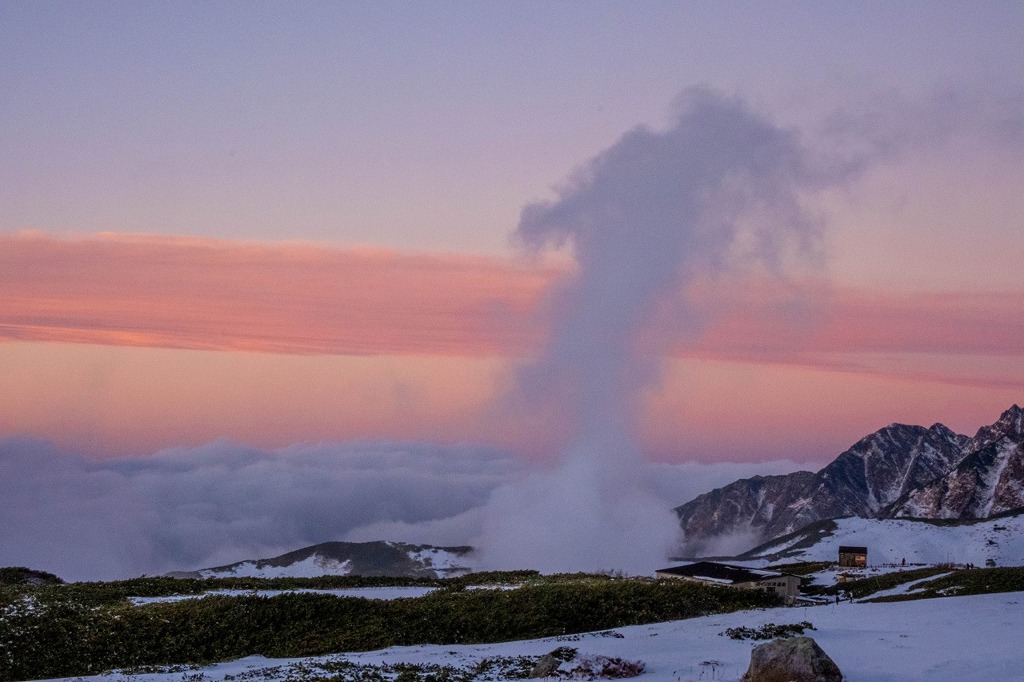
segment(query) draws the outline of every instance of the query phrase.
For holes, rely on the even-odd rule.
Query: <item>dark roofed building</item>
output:
[[[867,548],[859,546],[840,546],[838,550],[838,562],[840,567],[862,568],[867,566]]]
[[[655,577],[669,579],[680,579],[744,589],[764,589],[775,592],[788,604],[794,603],[799,594],[800,577],[795,575],[712,562],[703,561],[696,563],[656,570]]]

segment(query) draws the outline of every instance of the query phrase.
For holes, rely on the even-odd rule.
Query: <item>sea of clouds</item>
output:
[[[246,559],[267,557],[320,542],[390,540],[447,545],[472,544],[481,540],[483,509],[494,490],[521,480],[529,469],[509,452],[478,445],[438,445],[426,443],[353,442],[298,445],[269,451],[221,440],[197,447],[163,450],[151,456],[100,460],[86,458],[47,442],[12,437],[0,441],[0,566],[21,565],[54,572],[71,581],[112,579],[213,566]],[[700,493],[751,473],[780,473],[800,468],[797,463],[782,461],[755,464],[720,463],[646,464],[646,477],[662,496],[678,505]]]

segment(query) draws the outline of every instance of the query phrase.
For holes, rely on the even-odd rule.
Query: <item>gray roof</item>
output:
[[[743,567],[712,562],[703,561],[691,564],[661,569],[655,572],[665,574],[698,579],[706,579],[712,582],[737,583],[755,582],[762,580],[781,577],[783,573]]]

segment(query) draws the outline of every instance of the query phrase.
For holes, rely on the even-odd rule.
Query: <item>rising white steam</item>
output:
[[[682,96],[673,126],[661,132],[638,126],[575,173],[557,192],[557,200],[525,206],[515,236],[534,253],[549,247],[570,247],[579,269],[551,306],[558,313],[546,354],[522,371],[518,397],[539,410],[558,412],[571,427],[570,443],[553,471],[539,472],[522,482],[498,488],[489,501],[481,541],[486,565],[496,567],[530,567],[548,571],[611,569],[647,573],[664,561],[678,540],[678,522],[669,510],[673,503],[653,495],[634,435],[640,392],[658,378],[659,364],[640,339],[656,314],[697,279],[753,265],[777,274],[793,264],[818,259],[819,228],[801,207],[801,192],[829,181],[813,163],[795,133],[778,127],[739,100],[697,88]],[[683,316],[683,332],[700,327],[700,318]]]

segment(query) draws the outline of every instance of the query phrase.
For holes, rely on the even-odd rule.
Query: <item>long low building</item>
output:
[[[786,604],[793,604],[799,596],[800,576],[778,572],[743,567],[712,562],[703,561],[691,564],[661,569],[655,572],[656,578],[679,579],[744,589],[762,589],[772,591],[779,595]]]

